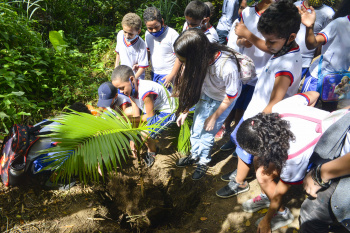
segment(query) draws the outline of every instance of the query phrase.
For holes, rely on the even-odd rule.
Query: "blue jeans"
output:
[[[214,137],[221,127],[224,121],[234,106],[236,101],[236,100],[221,114],[214,125],[214,129],[210,131],[206,131],[204,128],[204,123],[206,119],[210,116],[217,110],[220,105],[222,101],[217,101],[211,98],[204,94],[203,93],[199,101],[196,105],[196,107],[193,120],[193,124],[191,130],[191,135],[190,139],[192,148],[191,149],[191,157],[194,159],[199,159],[199,164],[206,165],[211,161],[211,156],[210,152],[212,147],[214,143]]]

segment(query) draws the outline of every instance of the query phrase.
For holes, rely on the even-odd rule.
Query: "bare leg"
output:
[[[251,165],[246,164],[245,162],[238,157],[237,172],[236,178],[236,182],[240,184],[243,184],[249,172],[250,168]],[[244,187],[247,185],[244,185],[240,187]]]

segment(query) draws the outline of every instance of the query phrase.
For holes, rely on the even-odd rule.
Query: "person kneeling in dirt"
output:
[[[54,183],[55,174],[55,170],[44,170],[44,168],[54,161],[44,161],[49,157],[54,156],[55,153],[51,153],[41,154],[39,152],[46,149],[56,146],[55,142],[52,138],[48,137],[40,137],[29,150],[27,158],[26,172],[30,174],[34,180],[40,182],[44,183],[44,188],[52,190],[67,190],[71,187],[75,185],[75,181],[73,179],[68,183]],[[72,112],[71,110],[84,113],[92,114],[91,113],[87,106],[81,102],[77,102],[70,106],[69,106],[66,112]],[[52,127],[60,123],[53,121],[49,124],[45,123],[51,120],[45,120],[33,126],[40,125],[44,123],[45,126],[40,130],[40,135],[48,134],[52,131]]]
[[[101,111],[107,111],[113,114],[113,113],[112,109],[118,112],[122,111],[128,116],[132,116],[132,110],[130,98],[121,93],[118,93],[118,89],[110,82],[104,82],[104,83],[100,85],[98,89],[98,93],[99,97],[97,105]]]
[[[237,130],[237,140],[240,146],[246,151],[254,156],[254,166],[256,169],[256,176],[262,192],[258,196],[247,201],[242,204],[243,210],[247,212],[254,212],[267,207],[269,208],[265,216],[259,219],[256,223],[259,232],[270,232],[289,224],[294,220],[294,217],[287,207],[282,206],[282,198],[292,185],[301,184],[306,174],[308,167],[310,158],[316,145],[322,134],[330,126],[324,123],[330,113],[310,106],[314,104],[320,95],[316,92],[306,92],[283,100],[273,106],[271,114],[267,114],[261,113],[251,118],[246,119]],[[279,179],[277,183],[274,180]]]
[[[120,90],[120,92],[130,98],[132,106],[133,116],[132,121],[138,123],[139,121],[143,121],[150,125],[157,123],[159,124],[160,128],[154,128],[149,134],[144,136],[147,137],[146,144],[148,148],[148,151],[144,159],[145,162],[149,168],[153,165],[157,151],[156,145],[154,139],[158,135],[176,119],[175,114],[173,114],[175,107],[175,102],[173,97],[170,97],[170,94],[167,89],[158,83],[148,80],[136,79],[134,74],[131,68],[124,65],[120,65],[114,69],[111,79],[113,85]],[[140,116],[139,108],[143,111],[144,115]]]

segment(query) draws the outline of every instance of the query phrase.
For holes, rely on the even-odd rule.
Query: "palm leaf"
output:
[[[103,114],[98,117],[84,113],[73,112],[62,115],[53,120],[61,124],[52,126],[53,133],[44,137],[50,137],[56,142],[58,142],[58,146],[41,151],[43,153],[56,153],[52,156],[44,161],[52,162],[44,169],[49,169],[56,170],[57,175],[57,179],[61,178],[69,180],[72,176],[77,176],[85,182],[90,180],[99,181],[98,166],[104,175],[104,168],[108,172],[112,171],[122,164],[122,160],[126,161],[127,156],[127,152],[130,148],[129,143],[129,139],[141,144],[141,131],[153,131],[159,127],[159,123],[148,125],[142,122],[137,128],[133,128],[130,120],[123,115],[114,112],[115,115],[111,115]]]

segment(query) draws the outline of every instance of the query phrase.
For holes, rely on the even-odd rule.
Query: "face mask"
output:
[[[196,27],[192,27],[192,29],[202,29],[203,24],[201,23],[204,21],[201,21],[200,25]],[[205,26],[207,24],[206,22]],[[189,27],[188,28],[189,30]]]
[[[131,92],[130,96],[135,97],[137,96],[135,87],[133,83],[132,83],[130,79],[129,79],[131,86]]]
[[[165,29],[166,28],[162,26],[162,28],[157,32],[150,32],[151,35],[155,37],[158,37],[162,35]]]
[[[256,6],[256,5],[262,1],[263,0],[247,0],[246,2],[247,6],[252,7]]]
[[[293,41],[288,45],[287,44],[287,43],[289,39],[289,36],[286,40],[285,44],[283,46],[280,51],[279,51],[275,54],[273,55],[277,57],[280,56],[281,56],[287,53],[291,48],[296,46],[296,44],[295,40]]]
[[[131,42],[137,38],[138,36],[139,35],[135,35],[135,37],[131,39],[127,39],[125,36],[125,38],[127,42]]]

